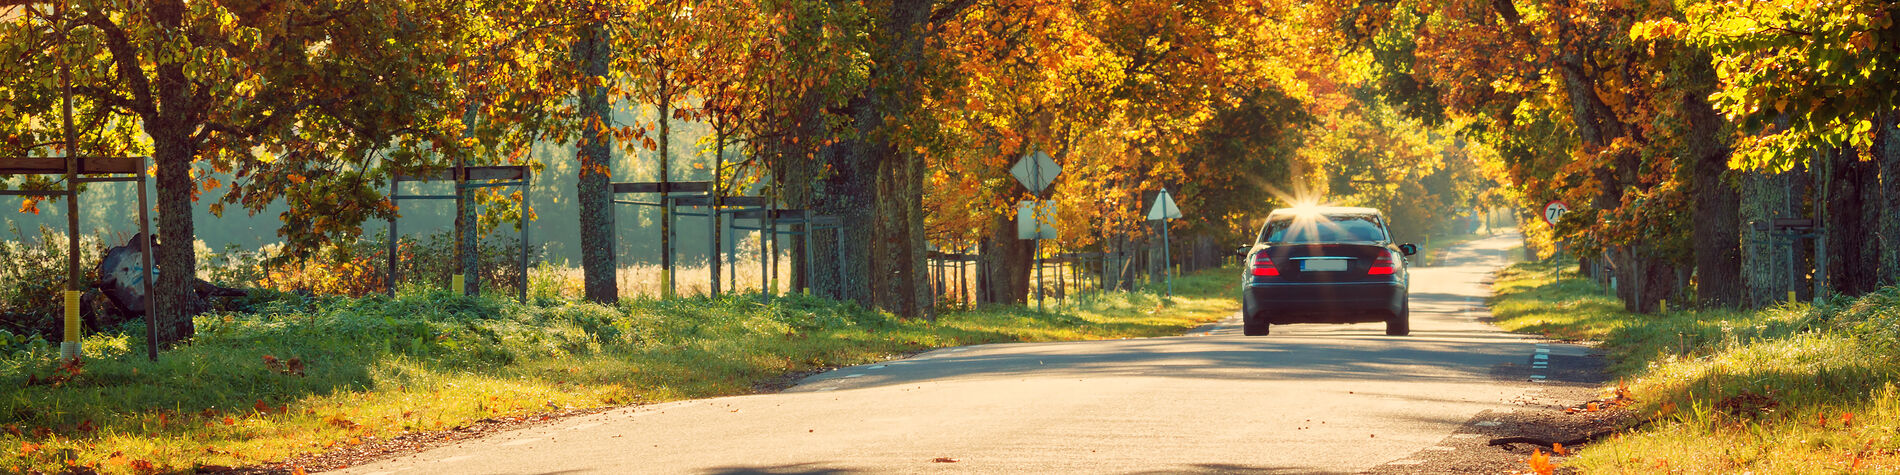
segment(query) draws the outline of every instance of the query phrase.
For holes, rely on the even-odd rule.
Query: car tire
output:
[[[1392,336],[1404,336],[1409,335],[1409,297],[1403,301],[1400,311],[1389,318],[1386,323],[1386,334]]]
[[[1269,325],[1263,318],[1243,317],[1243,335],[1248,336],[1264,336],[1269,334]]]

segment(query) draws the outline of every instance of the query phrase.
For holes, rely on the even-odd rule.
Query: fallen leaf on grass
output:
[[[141,459],[136,460],[129,461],[129,466],[132,470],[140,472],[150,472],[155,471],[155,467],[153,463],[149,461]]]
[[[29,442],[21,442],[20,451],[22,457],[30,456],[33,452],[39,451],[42,447],[41,445]]]
[[[294,475],[307,475],[306,471],[301,466],[297,466],[292,469],[291,474]]]
[[[1568,451],[1565,448],[1562,443],[1553,443],[1553,448],[1552,452],[1557,455],[1564,456],[1569,455]]]
[[[960,461],[954,458],[946,457],[939,457],[932,460],[935,463],[956,463]]]

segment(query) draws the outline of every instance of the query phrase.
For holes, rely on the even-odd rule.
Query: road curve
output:
[[[988,345],[944,349],[885,363],[845,368],[811,377],[782,393],[701,400],[627,408],[506,433],[351,468],[337,473],[909,473],[934,472],[1191,473],[1195,472],[1354,473],[1389,463],[1406,464],[1484,410],[1507,411],[1538,386],[1514,368],[1528,367],[1539,350],[1529,337],[1504,333],[1480,321],[1488,277],[1519,243],[1517,236],[1497,236],[1444,250],[1443,265],[1413,269],[1411,337],[1387,337],[1382,324],[1274,326],[1271,337],[1241,337],[1237,317],[1181,337],[1081,342]]]

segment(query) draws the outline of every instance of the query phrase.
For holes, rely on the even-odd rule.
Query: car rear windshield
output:
[[[1261,235],[1261,241],[1271,244],[1291,244],[1337,242],[1381,242],[1387,239],[1378,215],[1362,214],[1340,214],[1336,215],[1275,215],[1270,217]]]

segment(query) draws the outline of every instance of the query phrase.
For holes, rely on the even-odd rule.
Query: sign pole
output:
[[[1169,240],[1169,219],[1162,219],[1162,226],[1163,248],[1164,281],[1166,286],[1166,295],[1171,298],[1172,296],[1172,276],[1173,270],[1171,260]]]
[[[1044,292],[1042,286],[1042,263],[1040,249],[1040,243],[1041,239],[1032,240],[1034,248],[1035,282],[1034,287],[1036,291],[1038,312],[1044,312]]]

